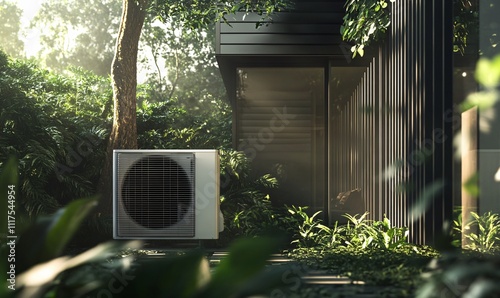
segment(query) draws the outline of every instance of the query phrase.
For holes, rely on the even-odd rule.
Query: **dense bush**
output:
[[[90,195],[95,192],[94,185],[99,176],[103,145],[109,118],[102,119],[102,110],[110,99],[109,94],[103,94],[105,81],[76,70],[71,78],[52,74],[39,68],[34,62],[21,60],[10,60],[2,53],[0,69],[0,128],[1,132],[0,143],[0,166],[4,163],[9,156],[14,156],[19,160],[20,176],[19,200],[30,215],[41,213],[52,213],[61,206],[74,199]]]
[[[278,187],[277,179],[268,174],[261,176],[255,176],[252,172],[249,160],[243,152],[228,150],[221,150],[221,208],[225,218],[226,229],[222,235],[223,239],[232,239],[242,236],[252,236],[263,235],[271,233],[277,233],[287,236],[291,236],[292,230],[296,228],[295,221],[288,215],[284,206],[281,208],[272,206],[268,193],[272,189]]]
[[[211,110],[202,112],[200,111],[192,112],[181,106],[182,99],[177,99],[165,102],[156,102],[152,103],[143,99],[138,107],[137,123],[138,127],[138,143],[140,148],[149,149],[190,149],[229,148],[231,145],[231,116],[230,111],[226,105],[223,105],[220,110],[216,108]]]

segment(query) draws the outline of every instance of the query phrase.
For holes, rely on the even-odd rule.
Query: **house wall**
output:
[[[272,17],[272,21],[266,21],[256,28],[256,23],[262,21],[262,17],[255,14],[246,15],[242,13],[227,16],[227,22],[221,21],[217,26],[216,54],[225,55],[343,55],[346,49],[339,47],[341,43],[340,29],[344,12],[344,0],[319,1],[297,0],[294,9],[288,12],[284,12]]]
[[[324,151],[327,168],[323,205],[331,220],[340,214],[335,210],[337,194],[360,188],[353,211],[369,211],[372,219],[382,219],[386,214],[394,225],[410,227],[411,240],[416,243],[428,243],[439,238],[444,222],[452,217],[452,146],[454,117],[451,85],[452,73],[452,0],[408,0],[393,2],[392,24],[385,41],[366,50],[365,57],[351,59],[348,45],[340,40],[340,25],[342,21],[344,1],[299,1],[300,12],[286,13],[274,18],[274,23],[255,29],[255,23],[260,18],[248,16],[244,19],[240,16],[229,20],[231,25],[218,24],[217,58],[234,108],[235,149],[239,146],[241,133],[248,129],[241,120],[243,115],[238,106],[238,69],[257,67],[323,67],[325,71],[325,112],[324,131],[328,141]]]
[[[450,18],[452,1],[415,0],[411,1],[397,1],[393,4],[392,23],[386,40],[370,63],[359,84],[347,103],[341,104],[332,103],[332,130],[330,136],[332,143],[331,183],[332,194],[360,188],[365,206],[373,219],[381,219],[385,214],[395,225],[411,227],[411,240],[417,243],[427,243],[439,238],[444,222],[450,219],[453,207],[452,192],[452,174],[453,106],[451,85],[452,60],[451,25]]]

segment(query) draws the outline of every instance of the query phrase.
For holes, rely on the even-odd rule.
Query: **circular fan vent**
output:
[[[142,158],[131,166],[126,173],[122,186],[122,203],[127,214],[138,224],[146,228],[153,229],[160,229],[167,228],[179,222],[186,214],[192,204],[192,187],[190,178],[179,164],[171,158],[166,156],[147,156]]]

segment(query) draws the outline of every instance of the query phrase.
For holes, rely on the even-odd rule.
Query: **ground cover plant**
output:
[[[293,243],[295,247],[288,252],[290,257],[296,260],[306,268],[349,277],[353,281],[360,281],[363,283],[345,285],[340,287],[304,285],[294,289],[288,288],[286,294],[292,297],[344,297],[357,294],[371,294],[377,297],[434,297],[472,295],[469,297],[494,297],[500,293],[498,284],[500,268],[500,234],[498,230],[498,214],[488,212],[480,216],[476,214],[469,225],[478,227],[477,232],[469,232],[467,236],[471,242],[463,249],[459,247],[449,250],[439,251],[432,247],[412,244],[407,242],[408,228],[392,226],[388,218],[377,221],[366,220],[366,213],[361,215],[345,215],[349,222],[344,225],[335,224],[328,226],[316,217],[319,213],[309,216],[306,212],[307,208],[291,206],[288,211],[298,219],[298,228]]]
[[[289,256],[307,266],[313,268],[323,270],[332,274],[347,276],[353,280],[363,281],[363,286],[355,285],[350,290],[354,292],[375,291],[376,295],[404,297],[412,295],[422,281],[420,277],[425,270],[428,263],[440,254],[434,249],[427,246],[419,246],[408,243],[408,228],[393,226],[387,217],[379,221],[370,221],[366,219],[368,214],[344,215],[348,220],[347,224],[343,225],[335,223],[331,226],[326,226],[316,217],[319,213],[309,216],[306,212],[306,208],[292,206],[289,210],[291,214],[303,219],[299,226],[299,233],[292,243],[297,246],[289,251]],[[312,288],[301,291],[318,294]],[[339,289],[330,289],[331,296]],[[326,289],[316,288],[316,291],[327,291]]]

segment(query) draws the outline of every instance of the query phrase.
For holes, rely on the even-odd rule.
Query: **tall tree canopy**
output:
[[[45,28],[41,31],[40,41],[42,48],[39,55],[48,67],[55,70],[62,71],[70,65],[82,67],[93,72],[98,75],[105,76],[110,75],[110,67],[113,57],[115,41],[120,19],[120,2],[112,0],[69,1],[56,0],[47,0],[42,3],[40,10],[32,21],[31,27]]]
[[[232,0],[226,1],[204,0],[159,0],[155,1],[143,0],[122,0],[122,13],[111,71],[111,76],[113,89],[114,111],[114,119],[110,138],[108,142],[107,159],[104,165],[99,186],[101,197],[100,212],[111,216],[112,176],[112,153],[114,149],[132,149],[137,148],[136,106],[137,102],[136,90],[137,86],[137,67],[138,45],[147,12],[150,11],[163,21],[171,21],[178,22],[186,27],[199,28],[223,18],[228,14],[240,11],[255,12],[265,15],[270,15],[275,12],[283,9],[289,4],[289,0]]]
[[[21,19],[22,11],[13,1],[1,0],[0,3],[0,20],[3,20],[0,24],[0,46],[5,52],[14,57],[21,57],[24,50],[24,46],[23,42],[19,39],[19,35],[21,28]]]
[[[226,94],[214,53],[215,45],[215,30],[214,26],[197,30],[191,29],[174,22],[162,23],[156,20],[152,22],[146,22],[142,34],[140,43],[142,44],[140,52],[139,63],[140,71],[142,75],[146,74],[148,86],[153,96],[149,98],[158,101],[166,101],[178,99],[180,104],[191,110],[201,110],[206,111],[213,110],[213,103],[226,100]]]

